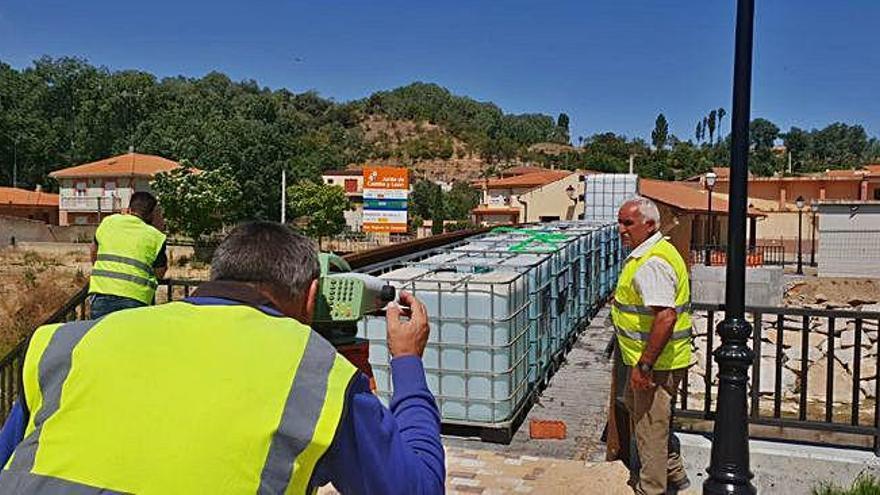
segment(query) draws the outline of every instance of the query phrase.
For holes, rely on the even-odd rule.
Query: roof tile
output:
[[[169,171],[180,167],[179,163],[162,157],[136,153],[128,153],[93,162],[54,171],[49,174],[53,178],[116,177],[138,176],[143,177],[152,177],[159,173]]]

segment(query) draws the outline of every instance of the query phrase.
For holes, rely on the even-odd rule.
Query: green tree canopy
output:
[[[335,185],[328,185],[307,180],[303,180],[287,189],[288,209],[291,219],[303,230],[304,234],[318,239],[319,243],[325,237],[337,235],[343,232],[345,228],[345,221],[344,212],[350,208],[349,203],[342,188]]]
[[[152,182],[151,186],[163,210],[167,226],[170,232],[188,236],[198,243],[217,232],[225,225],[230,224],[242,218],[241,205],[241,192],[231,173],[226,168],[204,171],[194,171],[185,161],[182,167],[171,171],[158,174]]]
[[[669,129],[666,117],[661,112],[656,119],[654,129],[651,134],[652,142],[656,150],[663,150],[666,146],[669,134]]]

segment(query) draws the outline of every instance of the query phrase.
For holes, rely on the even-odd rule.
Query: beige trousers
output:
[[[687,478],[680,454],[670,447],[670,433],[672,401],[687,369],[668,371],[653,371],[653,380],[657,386],[650,390],[642,391],[632,390],[627,381],[624,399],[631,417],[631,430],[634,434],[640,463],[639,477],[634,486],[635,492],[640,495],[661,495],[666,493],[667,481],[679,481]]]

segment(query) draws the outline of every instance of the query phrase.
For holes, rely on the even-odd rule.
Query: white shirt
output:
[[[638,268],[633,279],[634,288],[638,292],[646,306],[651,306],[669,308],[675,308],[676,290],[678,279],[673,267],[665,260],[654,255]],[[656,233],[632,250],[626,260],[639,258],[645,255],[651,247],[664,238],[660,232]]]

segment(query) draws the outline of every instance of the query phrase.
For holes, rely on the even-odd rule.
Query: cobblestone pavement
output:
[[[604,460],[604,444],[599,440],[605,424],[610,383],[611,362],[604,357],[604,350],[610,337],[609,311],[603,308],[592,320],[590,325],[579,337],[566,359],[530,411],[509,445],[483,443],[476,439],[466,439],[455,437],[444,437],[444,444],[449,447],[499,452],[507,454],[562,459],[597,461]],[[529,438],[529,423],[531,419],[564,421],[568,433],[565,440],[538,440]]]

